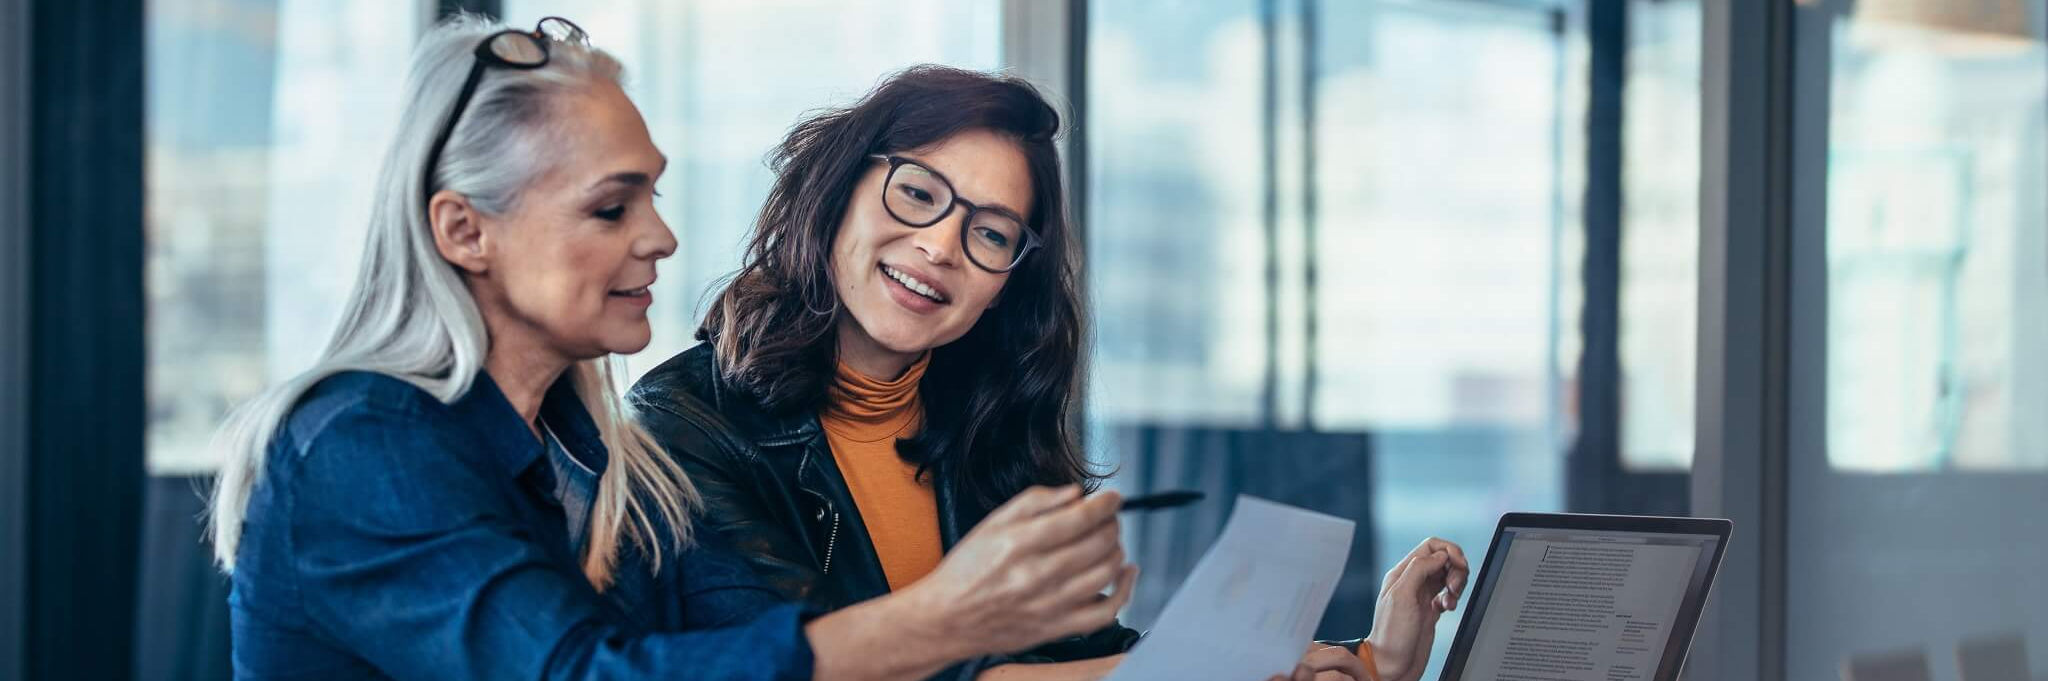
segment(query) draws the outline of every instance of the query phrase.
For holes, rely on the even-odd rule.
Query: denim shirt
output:
[[[809,679],[813,660],[802,626],[809,613],[779,601],[712,532],[699,532],[691,550],[665,553],[659,574],[631,543],[621,551],[613,583],[601,594],[582,576],[579,560],[587,520],[607,458],[594,424],[564,380],[548,392],[539,414],[561,446],[550,456],[488,375],[480,374],[467,394],[450,405],[407,383],[378,373],[350,372],[327,378],[301,398],[275,435],[245,514],[230,599],[234,666],[237,678],[334,678],[562,679],[573,678]]]

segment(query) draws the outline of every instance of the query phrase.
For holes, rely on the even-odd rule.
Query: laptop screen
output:
[[[1482,583],[1476,591],[1443,679],[1499,681],[1650,681],[1674,678],[1704,602],[1721,537],[1713,535],[1505,526],[1488,556]]]

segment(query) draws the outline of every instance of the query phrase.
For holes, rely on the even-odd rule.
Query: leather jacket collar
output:
[[[757,568],[788,596],[801,597],[834,609],[887,593],[887,582],[871,538],[832,455],[816,412],[768,410],[759,400],[725,381],[716,367],[711,344],[704,343],[682,353],[645,375],[630,391],[629,400],[644,413],[642,420],[700,482],[712,524],[743,536],[733,538],[743,551],[768,553],[788,566],[756,560]],[[940,470],[933,477],[943,547],[948,551],[984,513],[963,509],[954,488]],[[797,536],[777,537],[769,527],[798,523],[806,530]],[[675,416],[690,429],[672,427],[663,415]]]

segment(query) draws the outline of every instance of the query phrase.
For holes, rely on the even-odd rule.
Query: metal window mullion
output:
[[[1583,210],[1584,256],[1581,271],[1584,298],[1581,319],[1582,346],[1578,371],[1579,425],[1568,465],[1567,506],[1575,511],[1614,512],[1615,484],[1619,480],[1621,448],[1620,407],[1621,376],[1619,356],[1620,288],[1623,193],[1623,97],[1626,74],[1628,7],[1627,2],[1593,2],[1588,12],[1589,64],[1589,98],[1586,122],[1586,179]]]
[[[1279,110],[1279,0],[1258,0],[1258,14],[1262,38],[1260,112],[1260,169],[1262,198],[1261,219],[1264,252],[1263,273],[1264,308],[1263,377],[1260,399],[1260,423],[1267,429],[1278,428],[1280,315],[1280,273],[1279,250],[1280,215],[1278,114]]]
[[[1303,373],[1301,417],[1302,429],[1309,432],[1316,429],[1315,404],[1318,381],[1319,297],[1319,272],[1317,254],[1319,195],[1317,189],[1317,93],[1320,74],[1319,45],[1319,0],[1302,0],[1300,15],[1302,85],[1301,98],[1304,149],[1302,156],[1302,240],[1304,313],[1303,318]]]
[[[1070,236],[1084,262],[1088,235],[1089,200],[1088,183],[1087,72],[1088,0],[1000,0],[1001,68],[1006,72],[1030,81],[1061,112],[1064,136],[1060,150]],[[1075,432],[1086,432],[1088,376],[1083,378],[1084,388],[1069,416]],[[1092,299],[1086,262],[1079,269],[1077,285],[1084,300]]]
[[[1776,0],[1725,0],[1703,3],[1701,202],[1696,455],[1691,488],[1694,514],[1731,518],[1736,528],[1690,659],[1689,678],[1781,680],[1784,676],[1786,484],[1789,442],[1788,435],[1792,214],[1793,4]]]
[[[1084,172],[1085,130],[1080,121],[1085,109],[1086,0],[1047,1],[1037,0],[1002,0],[1000,30],[1002,38],[1000,62],[1003,71],[1031,82],[1061,112],[1066,136],[1062,146],[1064,180],[1069,206],[1069,217],[1078,223],[1085,201]]]
[[[1068,0],[1064,24],[1056,33],[1063,44],[1064,63],[1057,65],[1057,70],[1065,74],[1064,91],[1069,106],[1064,168],[1067,175],[1067,197],[1076,238],[1085,245],[1088,225],[1089,185],[1088,127],[1085,123],[1088,101],[1088,0]],[[1084,265],[1081,269],[1081,286],[1084,298],[1087,293],[1087,269]]]

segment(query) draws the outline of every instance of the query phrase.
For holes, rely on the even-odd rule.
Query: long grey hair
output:
[[[359,272],[339,323],[316,365],[235,409],[215,436],[216,449],[226,455],[211,503],[211,530],[217,562],[232,571],[246,507],[263,470],[269,442],[299,398],[322,379],[343,371],[371,371],[402,379],[448,403],[461,398],[482,368],[490,342],[479,309],[455,268],[438,254],[427,217],[422,172],[431,143],[448,116],[482,39],[505,28],[476,17],[457,17],[428,31],[415,49],[406,88],[407,102],[394,142],[385,155]],[[496,216],[514,208],[521,191],[547,170],[542,149],[553,142],[557,110],[550,100],[595,83],[619,83],[623,69],[612,56],[577,42],[556,42],[546,67],[529,70],[489,68],[435,168],[435,187],[460,193],[479,211]],[[700,500],[685,474],[633,420],[616,389],[608,357],[574,363],[567,375],[611,455],[600,482],[582,569],[599,590],[609,586],[620,551],[627,542],[645,550],[658,570],[663,549],[680,549],[691,541],[688,513]]]

